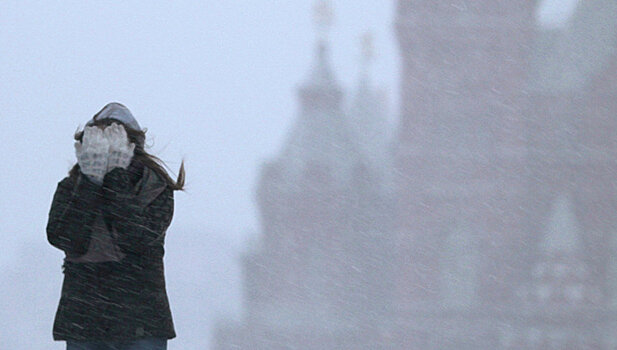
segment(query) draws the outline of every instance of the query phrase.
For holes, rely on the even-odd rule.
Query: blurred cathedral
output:
[[[438,1],[397,0],[395,27],[401,56],[400,103],[397,131],[389,136],[385,96],[374,87],[369,70],[372,54],[369,36],[364,41],[365,60],[351,106],[343,105],[345,94],[330,67],[327,31],[333,14],[326,0],[318,3],[316,17],[320,32],[311,72],[298,91],[300,112],[279,155],[261,167],[257,191],[261,230],[260,243],[243,257],[244,316],[240,322],[218,323],[213,342],[214,350],[335,349],[617,349],[617,57],[617,3],[613,0],[582,0],[563,26],[548,28],[536,23],[537,0],[460,0]]]

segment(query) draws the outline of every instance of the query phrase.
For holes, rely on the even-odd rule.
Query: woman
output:
[[[75,137],[77,163],[58,185],[49,214],[47,237],[50,244],[66,252],[63,267],[64,278],[60,302],[56,314],[53,331],[54,340],[67,340],[67,350],[106,349],[126,350],[149,349],[166,349],[167,340],[176,337],[166,291],[163,262],[165,233],[172,220],[174,204],[173,191],[183,189],[185,172],[182,162],[177,181],[171,179],[157,158],[144,151],[145,133],[127,108],[119,103],[110,103],[97,113]]]

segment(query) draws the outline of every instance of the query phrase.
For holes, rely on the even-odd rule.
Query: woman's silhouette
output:
[[[54,340],[67,340],[67,350],[85,349],[114,349],[118,350],[155,349],[166,349],[167,340],[176,337],[166,291],[163,262],[165,233],[172,220],[174,205],[173,192],[184,187],[184,168],[182,163],[176,182],[170,178],[159,159],[144,151],[145,133],[127,108],[119,103],[110,103],[97,113],[75,137],[75,148],[78,161],[66,178],[59,182],[51,207],[47,227],[47,237],[50,244],[66,252],[63,267],[64,278],[61,296],[55,319],[53,331]]]

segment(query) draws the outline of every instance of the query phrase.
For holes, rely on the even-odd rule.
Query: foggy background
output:
[[[307,76],[314,54],[316,31],[312,19],[313,0],[286,1],[177,1],[173,3],[133,1],[73,1],[55,2],[3,1],[0,5],[0,130],[1,150],[0,235],[2,242],[0,289],[0,349],[64,349],[65,342],[52,342],[52,324],[60,293],[62,253],[48,244],[45,234],[47,215],[56,186],[75,162],[72,133],[108,102],[116,101],[127,105],[146,132],[151,152],[165,160],[176,176],[181,159],[185,160],[187,175],[186,192],[176,192],[175,216],[167,235],[165,260],[167,287],[178,337],[169,343],[169,349],[208,349],[214,317],[240,318],[241,308],[238,260],[247,243],[260,236],[254,200],[254,190],[258,167],[265,159],[277,153],[297,114],[296,86]],[[397,124],[399,61],[393,28],[395,1],[333,0],[335,20],[329,35],[332,69],[345,89],[355,89],[361,62],[360,36],[369,30],[373,34],[376,58],[369,69],[372,81],[387,92],[390,128]],[[547,26],[560,26],[576,4],[575,0],[546,0],[538,7],[538,19]]]

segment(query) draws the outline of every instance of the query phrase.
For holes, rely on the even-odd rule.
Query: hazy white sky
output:
[[[537,14],[537,18],[540,24],[548,28],[557,28],[562,27],[566,24],[568,19],[573,13],[581,0],[543,0],[539,2]]]
[[[47,212],[55,186],[74,162],[72,133],[107,102],[118,101],[128,105],[143,127],[147,127],[153,153],[161,156],[176,172],[182,157],[186,158],[187,193],[177,195],[174,226],[193,229],[212,228],[228,230],[232,236],[259,230],[254,208],[253,193],[258,166],[265,159],[276,154],[296,114],[296,87],[306,75],[312,58],[315,34],[311,13],[314,0],[290,1],[177,1],[173,2],[109,1],[66,1],[60,2],[4,1],[0,5],[0,74],[2,81],[0,88],[0,137],[3,142],[1,182],[2,190],[0,232],[11,237],[9,248],[17,241],[41,241]],[[392,26],[395,1],[338,0],[334,2],[335,24],[331,31],[333,67],[344,87],[353,89],[359,66],[359,36],[368,30],[374,32],[377,58],[373,68],[374,81],[389,91],[392,104],[396,103],[398,58]],[[575,0],[546,0],[541,6],[542,18],[558,18],[567,14]]]
[[[173,261],[199,261],[200,271],[194,265],[181,274],[182,265],[174,267],[172,293],[193,293],[210,301],[224,312],[228,306],[214,297],[238,275],[226,242],[209,235],[214,231],[236,242],[259,231],[254,200],[254,189],[259,164],[276,155],[297,114],[296,87],[307,75],[313,57],[315,33],[311,20],[312,0],[274,1],[216,1],[212,0],[163,2],[127,1],[4,1],[0,2],[0,139],[2,143],[0,182],[0,232],[3,244],[0,266],[14,266],[25,261],[30,264],[19,269],[40,275],[40,271],[29,267],[49,263],[49,259],[36,252],[54,250],[45,239],[45,223],[56,185],[75,162],[72,136],[77,127],[82,125],[107,102],[116,101],[127,104],[142,126],[148,128],[148,143],[154,145],[150,152],[159,155],[176,172],[182,157],[186,159],[187,193],[177,193],[175,217],[169,232],[168,244],[172,244]],[[333,69],[346,90],[353,90],[358,74],[360,58],[359,38],[368,29],[374,33],[377,57],[372,70],[374,82],[390,92],[392,118],[396,117],[398,57],[392,24],[395,4],[393,0],[334,0],[335,22],[331,35]],[[41,295],[39,303],[31,306],[47,305],[46,315],[52,315],[59,289],[61,253],[56,250],[57,264],[52,266],[57,274],[38,281],[48,289],[34,288],[24,280],[26,292],[14,287],[14,300],[21,300],[22,293],[38,291]],[[545,0],[539,18],[551,21],[567,16],[571,0]],[[175,307],[180,328],[200,316],[193,299],[177,297]],[[51,338],[50,317],[39,328]],[[186,243],[204,239],[190,250]],[[31,255],[22,256],[26,244]],[[227,285],[213,287],[220,280]],[[204,278],[194,281],[199,273]]]
[[[313,0],[300,1],[245,1],[239,2],[203,1],[148,2],[76,1],[50,2],[4,1],[0,6],[0,46],[3,52],[0,56],[0,110],[3,170],[0,174],[2,189],[0,232],[14,240],[42,241],[47,214],[56,183],[63,178],[74,161],[72,133],[107,102],[118,101],[129,107],[142,126],[147,127],[153,153],[160,156],[176,171],[183,156],[187,162],[187,193],[177,193],[174,226],[199,230],[213,228],[229,230],[231,236],[258,230],[253,199],[256,171],[263,160],[276,154],[295,117],[297,84],[305,77],[312,59],[315,35],[311,12]],[[373,70],[376,83],[394,90],[396,86],[396,50],[391,26],[394,5],[392,1],[344,0],[334,2],[336,20],[331,37],[334,69],[345,87],[353,87],[357,76],[359,57],[359,36],[368,29],[375,33],[378,56]]]

